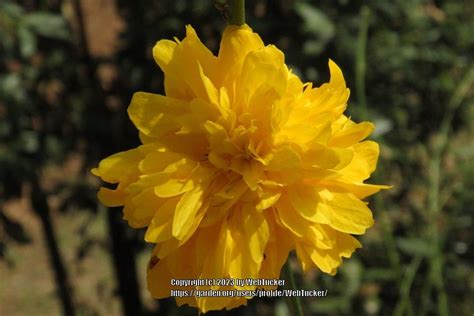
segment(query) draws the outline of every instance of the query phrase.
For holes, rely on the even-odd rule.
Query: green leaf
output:
[[[20,134],[19,143],[20,141],[20,147],[24,152],[29,153],[34,153],[38,151],[40,147],[38,133],[34,131],[30,131],[26,130]]]
[[[372,269],[367,269],[364,274],[364,279],[367,281],[387,281],[396,280],[398,276],[395,270],[393,270],[389,268],[370,268]]]
[[[309,307],[312,312],[325,313],[331,314],[333,315],[338,312],[342,312],[347,311],[350,307],[350,300],[345,297],[329,297],[329,294],[328,297],[321,298],[310,303]]]
[[[327,15],[320,10],[313,6],[307,3],[301,2],[297,2],[295,5],[296,12],[300,15],[304,22],[304,30],[307,32],[312,34],[320,41],[321,45],[325,45],[329,40],[333,38],[335,33],[335,29],[334,25]],[[316,46],[313,42],[313,48]]]
[[[17,102],[24,102],[26,99],[26,89],[21,78],[20,74],[16,73],[10,73],[0,78],[0,93],[4,97],[11,98]]]
[[[17,4],[13,3],[9,1],[1,1],[0,4],[0,12],[1,12],[13,18],[19,18],[23,15],[24,11],[22,7]]]
[[[326,45],[326,42],[323,42],[319,40],[307,40],[303,45],[303,50],[306,55],[313,55],[315,56],[321,53],[324,49]]]
[[[354,297],[357,293],[361,284],[361,279],[363,271],[363,268],[358,260],[353,259],[352,261],[349,261],[344,264],[341,269],[341,272],[345,279],[345,283],[344,292],[345,296],[350,297]]]
[[[65,40],[69,39],[70,35],[69,29],[67,24],[63,17],[59,15],[43,12],[36,12],[27,15],[24,19],[24,23],[30,27],[32,31],[40,35],[51,38]]]
[[[30,57],[36,52],[37,46],[37,42],[35,34],[28,28],[26,26],[22,25],[21,25],[18,30],[18,35],[20,47],[20,50],[22,57],[26,58]]]
[[[382,117],[378,117],[374,119],[374,121],[375,129],[372,135],[372,137],[379,137],[389,132],[393,129],[393,123],[389,119]]]
[[[418,238],[406,238],[400,237],[396,239],[397,246],[399,247],[401,251],[409,255],[420,255],[425,256],[427,257],[431,255],[432,251],[432,245],[425,240]]]

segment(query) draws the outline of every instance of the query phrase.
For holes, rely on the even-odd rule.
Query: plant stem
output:
[[[405,311],[408,307],[410,303],[410,291],[416,274],[420,265],[422,258],[420,257],[415,257],[408,267],[404,277],[400,284],[400,299],[395,309],[394,316],[400,316],[405,315]]]
[[[228,24],[231,25],[236,25],[240,26],[245,24],[245,0],[229,0],[228,3],[228,10],[227,8],[228,16]]]
[[[403,280],[402,278],[403,274],[400,256],[397,250],[396,241],[391,221],[387,211],[382,211],[380,216],[380,220],[384,238],[384,243],[386,247],[388,260],[392,270],[396,271],[398,287],[401,289],[407,286],[403,284],[407,278],[414,278],[414,276],[408,276],[408,272],[405,275]],[[406,310],[405,315],[411,316],[414,315],[413,307],[409,296],[405,298],[401,295],[401,296],[397,305],[394,315],[404,315],[404,310]],[[386,208],[380,195],[376,195],[374,198],[374,206],[376,210],[384,210]],[[374,174],[374,183],[380,183],[378,174]],[[403,312],[397,314],[397,309],[400,308]],[[398,308],[402,303],[404,306]],[[409,281],[413,283],[413,280]],[[408,271],[411,271],[409,268]]]
[[[367,6],[363,6],[360,13],[360,21],[359,30],[356,49],[356,88],[357,100],[359,105],[360,111],[360,115],[363,120],[367,118],[367,103],[365,87],[366,63],[366,51],[369,21],[370,10]]]
[[[290,287],[293,290],[297,290],[295,281],[292,269],[291,269],[289,257],[285,265],[285,270]],[[300,297],[296,296],[291,296],[290,299],[292,302],[297,316],[302,316],[304,315],[303,311]]]
[[[437,292],[437,298],[438,314],[444,316],[449,315],[449,310],[448,299],[445,287],[443,273],[443,265],[444,259],[442,250],[444,239],[444,235],[438,226],[442,210],[439,203],[440,197],[442,170],[442,161],[443,155],[448,146],[449,136],[451,129],[451,124],[455,113],[462,103],[470,88],[474,82],[474,65],[472,65],[454,93],[448,105],[439,130],[434,139],[433,147],[430,151],[432,157],[429,166],[429,174],[428,181],[429,185],[428,198],[428,213],[430,217],[430,234],[433,250],[430,270],[430,277]]]

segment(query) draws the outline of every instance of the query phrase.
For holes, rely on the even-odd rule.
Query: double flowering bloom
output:
[[[330,81],[314,89],[311,83],[304,83],[285,65],[284,54],[273,45],[265,45],[257,34],[245,26],[227,26],[223,35],[218,56],[214,56],[201,42],[191,26],[186,27],[186,37],[181,41],[160,40],[153,49],[154,59],[164,73],[165,96],[141,92],[135,94],[128,109],[129,116],[138,130],[142,146],[107,157],[92,172],[106,182],[119,184],[114,190],[102,187],[97,196],[106,206],[124,206],[124,217],[133,228],[147,227],[145,241],[156,244],[148,268],[148,288],[155,298],[169,297],[172,290],[243,290],[235,285],[209,285],[190,287],[172,286],[170,280],[175,279],[277,279],[290,251],[295,250],[304,272],[316,267],[333,276],[344,257],[349,257],[360,244],[352,235],[362,235],[373,223],[371,211],[362,199],[388,187],[363,183],[375,169],[379,153],[378,145],[372,141],[363,141],[375,128],[368,122],[356,123],[344,115],[349,94],[341,71],[334,62],[329,61]],[[247,297],[187,297],[176,297],[177,303],[195,306],[202,312],[226,308],[230,309],[246,303]],[[247,285],[242,289],[252,291],[258,288],[273,290],[276,286]]]

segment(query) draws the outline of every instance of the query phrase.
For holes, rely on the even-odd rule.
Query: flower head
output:
[[[370,122],[356,123],[344,115],[349,95],[341,70],[330,60],[330,81],[314,89],[310,83],[305,84],[284,64],[284,54],[273,45],[265,46],[259,36],[246,26],[228,26],[223,35],[218,56],[214,56],[201,42],[191,26],[187,26],[184,41],[160,40],[153,49],[153,56],[164,73],[166,96],[140,92],[134,95],[128,110],[129,116],[139,131],[142,146],[107,157],[92,172],[106,182],[119,184],[115,190],[100,188],[98,198],[107,206],[124,206],[124,217],[133,228],[147,227],[145,241],[156,244],[148,269],[148,288],[155,298],[169,297],[171,290],[189,289],[231,289],[237,286],[204,285],[183,287],[171,285],[170,279],[277,279],[290,251],[295,249],[304,272],[316,267],[333,276],[343,257],[349,257],[360,244],[351,234],[363,234],[373,223],[371,211],[362,199],[386,187],[363,183],[375,169],[379,152],[378,145],[372,141],[362,141],[374,130]],[[246,303],[247,297],[191,297],[176,297],[177,304],[196,306],[202,311],[236,307]],[[245,289],[254,290],[256,286],[246,284]]]

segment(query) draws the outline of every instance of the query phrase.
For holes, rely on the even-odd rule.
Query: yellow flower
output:
[[[284,64],[284,54],[273,45],[264,45],[260,37],[246,26],[228,26],[223,35],[218,56],[214,56],[201,42],[191,26],[187,26],[185,40],[160,40],[153,49],[153,56],[164,73],[166,96],[140,92],[134,95],[128,110],[129,116],[139,131],[142,146],[107,157],[92,172],[106,182],[119,184],[115,190],[101,188],[97,197],[107,206],[124,206],[124,217],[133,228],[147,227],[145,241],[156,244],[148,269],[148,288],[155,298],[169,297],[172,290],[244,289],[237,286],[174,286],[170,279],[277,279],[290,251],[294,249],[305,272],[315,267],[334,276],[343,256],[348,258],[360,244],[351,234],[363,234],[373,223],[372,213],[362,199],[387,187],[363,183],[375,169],[380,149],[374,141],[362,141],[374,130],[370,122],[355,123],[343,114],[349,95],[341,70],[330,60],[330,81],[315,89],[310,83],[303,84]],[[177,303],[195,306],[202,312],[225,308],[229,309],[246,303],[248,297],[176,297]],[[255,290],[257,286],[245,285],[244,290]]]

